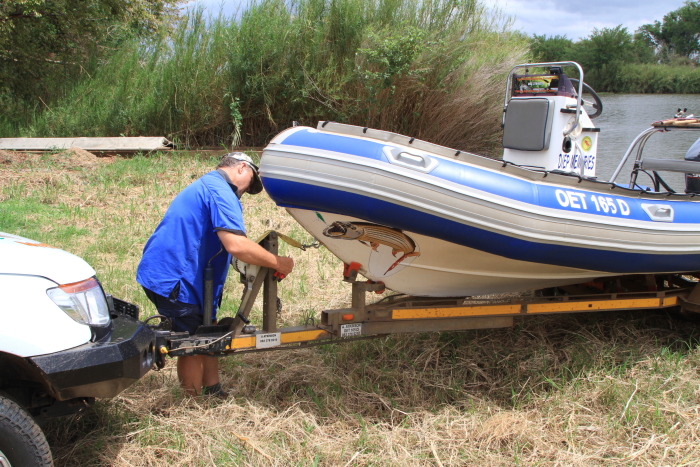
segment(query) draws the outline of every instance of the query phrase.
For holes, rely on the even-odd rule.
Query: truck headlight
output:
[[[94,277],[84,281],[68,284],[61,285],[47,290],[47,294],[51,300],[73,319],[77,322],[94,326],[107,326],[110,321],[110,316],[108,306],[105,295],[98,281]]]

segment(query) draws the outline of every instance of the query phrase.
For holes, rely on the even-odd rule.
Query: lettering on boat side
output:
[[[630,208],[628,204],[625,200],[619,198],[615,199],[611,197],[606,197],[601,195],[589,194],[573,191],[557,189],[555,193],[558,202],[560,206],[583,210],[594,210],[597,212],[602,212],[608,214],[620,214],[627,217],[630,213]]]
[[[559,153],[558,160],[557,169],[564,170],[574,170],[579,169],[582,163],[585,170],[593,170],[595,167],[596,156],[592,154],[588,155],[570,154],[563,154]]]

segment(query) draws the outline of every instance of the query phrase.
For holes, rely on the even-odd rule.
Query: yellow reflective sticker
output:
[[[585,136],[582,140],[581,142],[581,146],[584,151],[589,151],[592,147],[592,141],[590,137],[589,136]]]

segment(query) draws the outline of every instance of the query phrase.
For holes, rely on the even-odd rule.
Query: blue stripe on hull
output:
[[[599,191],[583,190],[570,186],[562,186],[543,184],[536,184],[528,180],[488,170],[478,166],[452,160],[440,159],[439,165],[429,174],[439,183],[443,180],[521,202],[559,210],[563,212],[592,214],[627,220],[651,221],[642,204],[660,204],[673,206],[674,214],[673,224],[697,224],[700,217],[700,201],[671,201],[664,198],[652,199],[638,198],[637,193],[606,189],[604,193]],[[364,140],[348,136],[321,133],[311,130],[302,130],[293,133],[284,139],[282,144],[330,151],[362,157],[390,164],[381,149],[392,144]]]
[[[365,196],[322,187],[264,177],[264,186],[270,196],[280,206],[328,212],[345,215],[431,237],[516,260],[605,272],[624,274],[693,271],[700,270],[700,255],[676,254],[642,254],[573,247],[528,241],[465,225],[436,216],[384,201]]]
[[[442,159],[439,165],[431,172],[432,176],[488,192],[494,191],[494,187],[499,188],[496,194],[525,202],[535,204],[537,200],[537,191],[535,186],[530,182],[511,177],[505,177],[501,174],[496,173],[477,167]],[[282,144],[324,150],[366,158],[383,162],[390,164],[382,150],[386,146],[392,146],[392,144],[369,141],[351,137],[331,134],[327,134],[302,130],[293,133],[283,140]]]

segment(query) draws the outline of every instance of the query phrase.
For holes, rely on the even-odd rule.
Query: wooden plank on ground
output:
[[[25,151],[46,151],[66,149],[73,147],[77,147],[92,152],[144,152],[160,150],[160,151],[173,149],[173,143],[162,137],[82,137],[78,138],[0,138],[0,149],[4,150]]]

